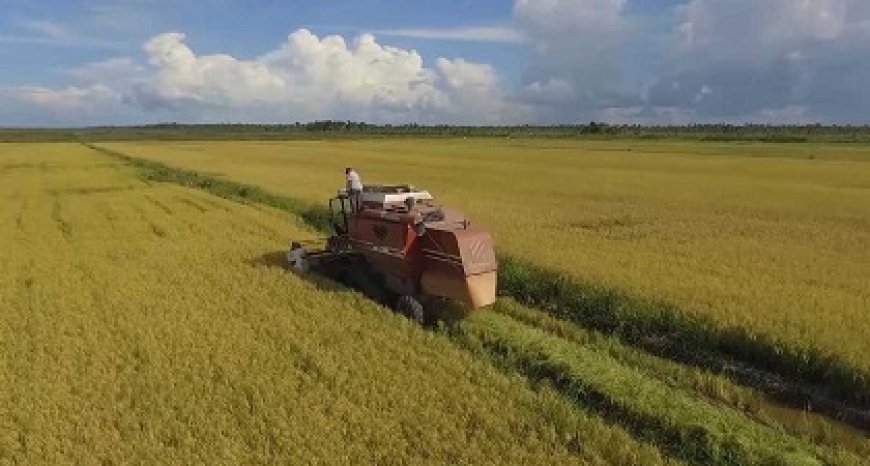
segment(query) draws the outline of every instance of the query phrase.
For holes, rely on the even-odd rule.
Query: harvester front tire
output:
[[[425,325],[425,310],[423,305],[415,298],[409,295],[404,295],[398,298],[396,306],[397,311],[411,320],[421,325]]]

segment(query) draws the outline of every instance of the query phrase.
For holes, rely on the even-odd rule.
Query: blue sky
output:
[[[235,56],[252,58],[279,45],[292,32],[300,28],[307,28],[318,34],[340,34],[351,37],[363,32],[411,28],[445,28],[461,26],[505,25],[511,22],[512,1],[492,0],[473,2],[459,0],[429,1],[344,0],[310,1],[293,1],[263,0],[251,2],[226,0],[180,1],[121,1],[47,0],[39,1],[3,0],[0,4],[8,13],[0,17],[0,60],[11,65],[0,68],[0,84],[13,84],[62,82],[62,71],[66,68],[123,55],[138,56],[143,42],[156,34],[179,30],[189,36],[188,43],[200,53],[227,53]],[[392,36],[389,41],[391,45],[418,50],[424,57],[461,56],[479,60],[489,60],[509,69],[518,51],[516,46],[489,42],[430,40]],[[66,43],[62,40],[47,42],[41,27],[49,24],[89,41]],[[18,39],[4,41],[2,37]]]
[[[597,120],[640,123],[735,122],[867,122],[870,118],[870,100],[863,88],[870,76],[870,65],[864,64],[870,45],[870,5],[861,0],[569,0],[404,1],[392,0],[319,1],[147,0],[0,0],[0,126],[146,123],[164,121],[302,121],[319,118],[349,118],[383,122],[418,121],[432,123],[555,123]],[[342,36],[341,44],[327,37]]]

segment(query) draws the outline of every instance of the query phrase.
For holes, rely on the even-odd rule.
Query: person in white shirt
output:
[[[346,167],[346,178],[348,195],[351,201],[351,208],[355,211],[361,207],[360,202],[360,197],[363,187],[359,174],[351,167]]]

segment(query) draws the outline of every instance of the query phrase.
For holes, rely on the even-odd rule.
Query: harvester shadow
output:
[[[352,289],[340,283],[325,277],[310,273],[299,272],[288,265],[286,257],[286,251],[276,251],[263,254],[247,261],[248,264],[254,267],[278,268],[284,270],[287,274],[291,274],[308,283],[316,287],[320,291],[331,293],[343,293]]]
[[[870,421],[870,411],[831,399],[823,394],[815,393],[812,387],[804,387],[796,382],[790,381],[739,362],[720,354],[708,353],[696,353],[692,355],[674,351],[649,339],[641,338],[625,342],[630,346],[647,353],[666,359],[729,376],[739,384],[755,388],[774,401],[796,409],[805,409],[811,402],[815,412],[826,415],[839,422],[861,430],[867,431]],[[279,268],[314,286],[319,291],[335,295],[345,295],[349,292],[356,292],[392,312],[396,312],[395,302],[371,295],[348,284],[312,273],[303,273],[295,270],[287,264],[285,251],[274,251],[263,254],[248,261],[249,266]],[[456,326],[471,313],[467,310],[448,302],[440,302],[427,304],[427,314],[431,316],[424,327],[430,330],[436,330],[443,326],[449,328]],[[584,327],[601,331],[605,334],[614,334],[598,326],[585,324],[569,318],[568,320]],[[727,370],[721,366],[728,362]]]
[[[314,286],[320,291],[333,294],[345,294],[349,292],[356,292],[392,312],[398,312],[395,306],[396,300],[389,297],[375,296],[350,284],[335,280],[309,272],[299,272],[288,265],[286,257],[286,251],[275,251],[265,253],[246,262],[253,267],[260,267],[279,268]],[[426,311],[428,316],[425,328],[436,328],[441,325],[454,325],[469,315],[469,311],[457,305],[447,302],[435,302],[426,304]]]

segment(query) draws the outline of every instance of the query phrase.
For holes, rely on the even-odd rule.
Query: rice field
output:
[[[806,350],[855,369],[866,385],[870,371],[870,240],[870,149],[860,145],[730,143],[458,139],[454,140],[334,141],[314,142],[147,142],[103,144],[124,153],[264,187],[271,192],[323,203],[342,183],[343,166],[353,165],[367,182],[409,182],[431,190],[435,196],[494,230],[499,250],[550,269],[562,271],[589,282],[676,305],[684,314],[708,317],[724,328],[737,328],[773,341],[776,346]]]
[[[194,463],[633,464],[865,464],[870,448],[866,433],[820,415],[775,404],[762,394],[725,377],[649,354],[613,338],[506,299],[454,326],[422,329],[352,291],[316,278],[298,276],[277,265],[290,240],[318,237],[301,219],[259,204],[227,200],[196,189],[151,180],[125,161],[77,144],[0,144],[0,379],[0,463]],[[559,255],[551,241],[580,258],[583,244],[651,246],[638,238],[546,236],[540,228],[537,240],[522,240],[523,230],[534,222],[515,212],[513,188],[527,194],[518,210],[541,220],[603,198],[587,194],[544,211],[546,183],[524,157],[511,154],[506,165],[535,180],[530,185],[462,169],[463,164],[489,165],[446,150],[468,141],[386,142],[240,144],[236,143],[112,144],[118,150],[247,182],[295,197],[323,201],[342,180],[343,151],[370,181],[405,181],[397,175],[408,170],[448,201],[494,227],[500,247],[534,262]],[[570,146],[577,143],[472,141],[482,154],[518,144],[548,153],[541,145]],[[373,159],[390,147],[420,148],[430,155]],[[515,226],[485,215],[486,207],[500,204]],[[839,163],[858,164],[863,156],[846,152],[829,155]],[[596,276],[560,261],[562,269],[585,279]],[[674,239],[657,230],[648,240],[663,244]],[[492,197],[482,196],[486,185],[501,187]],[[522,253],[534,244],[541,256]],[[619,285],[605,274],[595,279]],[[840,331],[852,339],[854,328]],[[570,166],[575,156],[561,155]]]
[[[506,373],[458,348],[444,335],[424,331],[350,291],[302,279],[270,264],[289,237],[311,237],[298,222],[274,210],[232,203],[194,190],[140,181],[130,168],[75,144],[0,145],[0,389],[0,463],[179,463],[183,464],[300,463],[316,459],[325,463],[614,463],[657,464],[673,461],[653,446],[581,409],[550,389],[532,387],[524,378]]]

